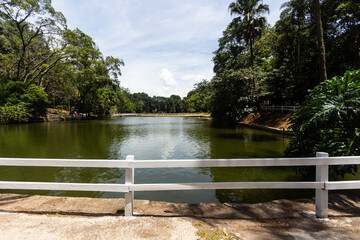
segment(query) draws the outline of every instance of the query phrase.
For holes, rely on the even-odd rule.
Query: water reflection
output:
[[[121,144],[126,138],[128,134],[127,130],[118,125],[114,125],[104,124],[104,121],[84,121],[82,122],[61,122],[34,124],[8,125],[0,126],[0,155],[3,157],[20,157],[43,158],[56,158],[109,159],[114,155],[111,151],[110,145],[118,145],[115,147],[119,148]]]
[[[135,155],[135,159],[149,160],[154,159],[162,159],[168,161],[172,159],[207,159],[230,158],[269,157],[281,157],[289,139],[278,135],[257,130],[242,128],[213,128],[208,120],[185,118],[168,118],[124,118],[100,121],[59,122],[51,123],[0,126],[0,157],[63,158],[94,159],[125,159],[126,155]],[[211,182],[242,181],[268,181],[272,179],[284,180],[296,178],[295,172],[291,169],[259,168],[182,168],[170,169],[135,169],[135,183]],[[26,181],[96,183],[124,183],[124,169],[70,168],[46,168],[0,167],[0,180],[17,181]],[[241,201],[254,202],[271,199],[280,192],[256,190],[206,190],[198,191],[136,192],[135,198],[179,202],[237,202]],[[31,191],[31,193],[40,193],[52,195],[107,197],[121,197],[123,194],[96,192],[41,192]]]

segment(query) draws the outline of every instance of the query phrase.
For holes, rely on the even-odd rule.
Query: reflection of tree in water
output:
[[[58,172],[55,178],[56,182],[81,183],[115,183],[124,184],[124,169],[96,168],[64,168]],[[53,195],[72,196],[82,196],[101,197],[103,194],[103,192],[92,192],[74,193],[70,192],[56,191]]]
[[[240,127],[230,128],[220,128],[211,126],[210,122],[203,121],[199,122],[193,126],[195,127],[187,128],[185,133],[188,139],[196,145],[198,149],[198,153],[196,157],[200,159],[204,159],[208,158],[212,159],[233,158],[246,158],[269,157],[281,157],[290,139],[281,135],[258,130]]]
[[[207,159],[211,158],[211,148],[210,150],[211,142],[211,135],[209,134],[210,128],[210,124],[208,120],[193,120],[192,118],[192,122],[188,122],[188,127],[184,128],[184,134],[186,138],[197,150],[195,155],[194,158],[199,159]]]
[[[223,128],[211,127],[210,124],[204,124],[194,128],[188,129],[187,134],[189,138],[199,147],[200,156],[204,156],[201,158],[217,159],[240,158],[283,157],[283,153],[290,138],[280,135],[257,130],[240,127],[232,128]],[[208,175],[213,179],[213,182],[235,182],[258,181],[294,181],[299,180],[294,168],[249,168],[203,168],[199,171],[201,174]],[[257,202],[268,201],[281,198],[290,198],[300,196],[304,196],[303,190],[277,190],[255,189],[239,190],[216,190],[216,197],[221,202]],[[306,192],[311,195],[311,191]]]
[[[196,119],[186,119],[182,122],[163,119],[174,125],[167,128],[164,135],[163,123],[157,124],[158,120],[152,118],[147,127],[143,126],[142,119],[134,119],[102,121],[88,121],[6,126],[1,129],[0,143],[5,143],[6,149],[0,145],[0,153],[7,157],[61,158],[90,159],[118,159],[124,155],[124,151],[129,151],[129,137],[132,141],[134,153],[140,148],[139,152],[145,156],[149,156],[144,150],[144,146],[140,146],[138,139],[143,140],[150,136],[154,141],[146,146],[154,149],[151,154],[158,152],[159,144],[159,139],[165,144],[175,138],[177,145],[171,152],[175,158],[183,155],[187,158],[208,159],[258,157],[280,157],[288,139],[282,140],[282,136],[250,129],[238,128],[215,128],[211,126],[209,121]],[[20,168],[0,170],[3,181],[73,182],[78,183],[123,183],[124,169],[70,168]],[[263,172],[252,168],[198,168],[198,173],[190,168],[179,177],[186,182],[192,177],[191,181],[207,181],[210,177],[214,182],[259,181],[268,181],[260,176],[279,176],[279,181],[283,181],[294,173],[285,170],[286,174],[272,171]],[[259,201],[259,195],[272,196],[277,194],[268,193],[267,190],[219,190],[215,192],[220,201],[246,202]],[[57,195],[74,196],[89,196],[100,197],[106,195],[103,193],[56,192]],[[139,126],[133,126],[138,122]]]
[[[35,124],[10,125],[0,128],[0,154],[4,157],[20,157],[43,158],[78,158],[107,159],[113,155],[111,151],[114,147],[120,147],[123,142],[129,133],[128,129],[115,121],[90,121],[68,122],[55,122]]]
[[[86,124],[77,124],[72,131],[76,135],[74,144],[76,146],[74,150],[75,153],[78,153],[80,158],[105,159],[116,159],[118,156],[118,152],[121,146],[129,135],[129,129],[115,121],[99,121],[89,122]]]
[[[59,122],[35,124],[9,125],[0,129],[1,133],[0,138],[0,153],[5,157],[17,157],[75,159],[108,159],[117,159],[119,155],[119,149],[129,134],[129,130],[121,124],[121,121],[113,120],[107,121],[90,121],[68,122]],[[59,168],[37,167],[12,167],[8,168],[0,168],[1,178],[5,181],[64,182],[75,183],[115,183],[123,181],[123,169],[93,168]],[[32,194],[42,194],[70,196],[101,196],[102,193],[49,192],[50,191],[32,191]]]
[[[76,126],[76,131],[75,152],[81,156],[81,158],[98,159],[117,159],[119,155],[119,150],[129,134],[128,129],[123,126],[112,121],[94,121],[94,125],[92,123]],[[95,168],[64,168],[56,174],[55,179],[56,182],[88,183],[123,183],[124,175],[124,169]],[[101,197],[104,193],[98,192],[96,193],[76,193],[77,196],[82,195],[86,196]],[[64,192],[57,192],[57,195],[63,195]],[[73,193],[65,193],[67,195],[73,195]]]

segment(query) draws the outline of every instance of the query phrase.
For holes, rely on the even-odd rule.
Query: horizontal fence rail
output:
[[[299,108],[299,106],[266,106],[262,105],[261,108],[264,111],[270,111],[272,112],[279,111],[283,113],[284,112],[296,112]]]
[[[322,158],[314,157],[292,158],[260,158],[238,159],[209,159],[179,160],[138,160],[134,161],[124,160],[73,159],[43,159],[21,158],[0,158],[0,166],[27,166],[50,167],[82,167],[86,168],[90,167],[95,168],[167,168],[190,167],[252,167],[257,166],[261,167],[274,166],[305,166],[328,165],[360,164],[360,157],[356,156],[348,156],[344,157],[332,157]]]
[[[20,182],[0,181],[0,189],[13,189],[24,190],[22,189],[31,190],[47,190],[70,191],[92,191],[113,192],[129,192],[128,187],[121,184],[98,184],[76,183],[68,183],[46,182]]]
[[[75,191],[91,191],[114,192],[121,192],[125,193],[125,216],[133,216],[134,191],[150,191],[183,190],[218,189],[316,189],[315,201],[316,207],[316,215],[319,217],[328,217],[328,190],[353,189],[360,189],[360,181],[328,181],[328,165],[337,165],[360,164],[360,157],[331,157],[326,153],[317,153],[316,157],[298,158],[265,158],[243,159],[207,159],[185,160],[139,160],[135,161],[133,155],[127,156],[126,160],[62,159],[46,159],[0,158],[0,166],[66,167],[103,168],[125,168],[125,184],[80,183],[35,182],[24,182],[0,181],[0,189],[44,190]],[[269,167],[271,166],[316,166],[316,182],[222,182],[200,183],[170,183],[148,184],[134,184],[134,168],[157,168],[200,167]]]

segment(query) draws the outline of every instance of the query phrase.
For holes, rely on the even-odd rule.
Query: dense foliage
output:
[[[337,77],[323,82],[312,90],[306,100],[301,106],[299,110],[293,115],[292,122],[292,128],[295,134],[295,138],[291,142],[286,151],[286,155],[295,157],[304,156],[314,156],[316,152],[326,152],[333,156],[345,156],[360,155],[360,70],[355,71],[347,71],[343,77]],[[357,169],[356,165],[334,167],[330,168],[330,176],[334,179],[339,175],[343,177],[345,173],[356,173]],[[313,175],[313,171],[311,171],[307,168],[300,168],[304,176]]]
[[[263,15],[268,11],[268,7],[257,0],[248,1],[238,0],[229,5],[229,10],[235,16],[223,33],[223,35],[219,40],[219,47],[214,53],[214,71],[216,75],[211,81],[212,105],[212,115],[219,122],[236,122],[247,113],[255,110],[259,110],[259,106],[266,100],[275,105],[296,105],[302,103],[307,95],[308,91],[320,83],[322,72],[320,66],[315,13],[317,12],[314,4],[318,0],[291,0],[282,5],[282,10],[280,18],[273,27],[268,26]],[[320,4],[323,35],[326,53],[327,74],[330,78],[343,75],[346,70],[355,70],[360,68],[360,2],[353,0],[322,0]]]
[[[29,114],[34,116],[43,115],[46,111],[47,106],[49,102],[47,94],[41,89],[37,86],[33,84],[27,85],[26,83],[17,81],[15,82],[9,82],[3,86],[0,87],[0,122],[2,123],[27,121]]]
[[[0,107],[0,124],[5,124],[11,122],[24,122],[28,121],[28,115],[27,110],[23,105],[19,104],[20,105],[1,106]]]
[[[211,97],[211,86],[209,81],[205,80],[195,84],[194,89],[190,91],[187,95],[186,99],[188,110],[188,111],[193,112],[208,112],[210,109],[211,103],[210,105]]]
[[[50,0],[40,0],[36,1],[24,0],[0,1],[0,62],[1,66],[0,73],[0,104],[3,108],[2,122],[26,120],[30,116],[44,115],[48,106],[67,109],[71,113],[76,112],[92,113],[102,116],[108,115],[111,111],[128,110],[123,105],[128,103],[119,85],[118,76],[121,75],[120,66],[124,65],[122,60],[111,57],[104,57],[90,36],[78,29],[72,30],[68,29],[63,15],[52,7]],[[8,114],[15,108],[21,109],[24,117],[19,117],[13,114]]]

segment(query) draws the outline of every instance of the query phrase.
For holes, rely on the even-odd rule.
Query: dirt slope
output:
[[[269,130],[282,131],[290,131],[290,124],[289,124],[292,113],[284,113],[268,112],[263,114],[263,116],[260,116],[260,113],[252,113],[248,115],[241,119],[239,123],[245,125],[262,128],[268,128]]]

